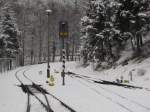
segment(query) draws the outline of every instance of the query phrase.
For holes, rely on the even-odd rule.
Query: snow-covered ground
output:
[[[150,96],[149,98],[150,91],[143,89],[132,89],[114,86],[110,85],[106,85],[98,84],[75,77],[71,77],[66,75],[65,80],[65,86],[62,86],[61,69],[62,71],[62,63],[56,62],[58,63],[51,63],[51,75],[53,75],[55,80],[55,86],[49,86],[46,82],[47,78],[46,77],[46,71],[47,65],[45,64],[36,65],[23,67],[9,72],[8,73],[0,74],[0,91],[1,89],[0,98],[0,112],[25,112],[27,103],[27,95],[22,92],[21,88],[17,87],[19,83],[15,76],[16,70],[18,75],[22,81],[26,84],[32,83],[23,77],[23,72],[31,79],[38,84],[41,84],[47,91],[55,96],[69,106],[78,112],[150,112]],[[101,72],[97,72],[92,70],[92,66],[87,66],[89,67],[84,68],[80,66],[79,62],[66,62],[66,71],[76,72],[77,74],[86,75],[95,79],[102,79],[112,81],[114,81],[122,76],[126,80],[130,80],[129,71],[133,76],[133,81],[128,84],[133,85],[141,86],[146,88],[150,88],[150,77],[149,72],[150,64],[150,59],[148,59],[138,64],[133,62],[128,65],[124,66],[118,66],[117,68],[108,70]],[[49,101],[52,108],[55,112],[68,112],[68,110],[61,106],[58,101],[54,100],[52,97],[48,96]],[[42,107],[33,99],[32,101],[31,112],[43,112]]]

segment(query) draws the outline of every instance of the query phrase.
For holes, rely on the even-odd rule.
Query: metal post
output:
[[[61,74],[62,78],[62,84],[64,87],[65,83],[65,66],[66,56],[65,45],[64,47],[65,42],[65,38],[68,38],[68,25],[67,21],[60,21],[59,31],[60,29],[59,34],[59,35],[62,41],[62,70]]]
[[[48,55],[47,59],[48,57],[47,68],[47,78],[51,77],[50,76],[50,70],[49,57],[50,53],[49,55],[49,43],[50,45],[49,40],[50,42],[49,38],[50,34],[49,36],[49,12],[48,15],[48,30],[47,43],[48,41],[47,48],[48,46],[47,51],[48,49],[47,53],[48,51]]]
[[[47,45],[48,49],[47,47],[48,52],[47,50],[48,54],[48,58],[47,67],[47,78],[51,77],[50,76],[50,66],[49,61],[50,63],[50,56],[49,58],[50,54],[50,50],[49,52],[50,48],[49,50],[50,42],[50,38],[49,40],[50,33],[49,22],[50,24],[49,17],[49,16],[52,11],[50,10],[46,10],[48,17],[48,28],[47,35],[48,33],[47,38],[47,43],[48,41]]]
[[[62,69],[62,74],[61,72],[62,80],[62,85],[65,85],[65,56],[66,54],[64,46],[64,38],[62,38],[62,64],[63,62]]]

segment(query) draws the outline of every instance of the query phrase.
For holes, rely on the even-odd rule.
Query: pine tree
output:
[[[132,52],[138,51],[140,50],[143,44],[143,34],[149,30],[150,26],[149,12],[150,6],[149,8],[150,1],[148,0],[101,0],[99,1],[95,0],[91,0],[89,7],[87,11],[87,15],[81,19],[82,30],[81,30],[83,35],[81,39],[82,39],[82,47],[83,57],[86,61],[84,62],[90,61],[94,61],[98,62],[101,67],[101,63],[106,62],[104,63],[108,65],[112,65],[116,60],[118,60],[121,55],[121,52],[125,50],[127,46],[128,47],[131,46],[134,51]]]
[[[99,31],[104,28],[101,27],[104,26],[102,20],[103,16],[102,18],[103,15],[98,15],[98,12],[96,8],[97,8],[98,4],[97,5],[95,0],[93,0],[90,2],[89,9],[87,11],[87,15],[81,19],[81,23],[83,28],[82,29],[82,33],[83,35],[81,39],[82,39],[82,43],[83,49],[82,49],[84,62],[85,63],[88,61],[86,60],[91,60],[92,62],[93,58],[93,51],[94,51],[96,46],[95,43],[99,44],[97,43],[97,39],[96,35],[98,32]]]
[[[14,13],[12,9],[11,10],[11,6],[6,6],[2,9],[2,13],[0,17],[0,35],[1,51],[1,57],[15,57],[15,56],[18,51],[19,46],[18,45],[17,34],[18,36],[18,30],[14,16]]]
[[[118,29],[120,29],[122,36],[119,36],[123,39],[126,40],[130,39],[132,44],[134,50],[136,45],[136,48],[139,52],[139,50],[143,44],[143,41],[142,36],[145,31],[148,30],[149,22],[149,18],[146,14],[150,7],[149,6],[150,1],[148,0],[120,0],[118,1],[120,5],[118,10],[117,15]]]
[[[84,47],[83,52],[87,51],[88,55],[86,53],[85,57],[88,56],[88,58],[94,61],[95,60],[98,62],[106,61],[110,61],[110,57],[113,57],[112,48],[112,41],[119,31],[115,29],[114,23],[115,23],[116,14],[114,13],[117,8],[116,5],[117,7],[116,3],[108,0],[100,1],[92,0],[94,1],[91,1],[90,7],[87,12],[87,16],[86,16],[82,19],[83,33],[83,37],[84,42],[83,45]]]

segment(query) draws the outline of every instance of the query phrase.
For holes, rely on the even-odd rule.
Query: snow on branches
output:
[[[150,8],[148,4],[150,3],[150,1],[148,0],[91,0],[89,7],[87,11],[87,15],[81,19],[81,23],[82,29],[81,28],[82,33],[82,37],[86,37],[87,38],[82,38],[83,46],[84,46],[82,50],[86,56],[86,61],[84,62],[92,61],[93,57],[97,59],[99,63],[103,62],[107,62],[110,66],[110,64],[118,59],[120,55],[119,53],[123,50],[124,50],[125,46],[131,46],[133,51],[134,50],[138,50],[142,47],[143,43],[142,35],[147,31],[148,31],[150,24],[149,16],[150,14],[148,13]],[[129,45],[129,40],[131,41]],[[96,50],[94,49],[97,48]]]

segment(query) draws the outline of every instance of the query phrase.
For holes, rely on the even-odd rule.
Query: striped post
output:
[[[61,75],[63,80],[62,81],[62,85],[65,85],[65,67],[66,53],[64,45],[65,47],[64,43],[65,45],[65,38],[68,38],[68,22],[66,21],[60,21],[59,26],[59,36],[62,40],[62,64],[63,62],[62,66],[62,70]]]
[[[65,67],[66,55],[65,49],[63,49],[62,52],[62,73],[61,74],[63,79],[62,84],[63,85],[65,85]]]

